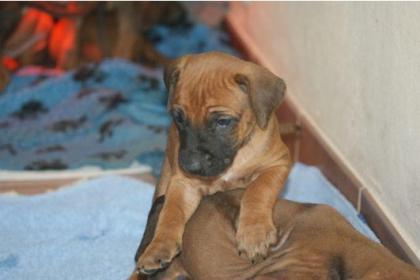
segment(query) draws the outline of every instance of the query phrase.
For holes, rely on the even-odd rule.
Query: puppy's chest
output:
[[[252,157],[253,151],[246,151],[249,153],[243,153],[243,151],[238,154],[233,163],[231,167],[217,180],[213,184],[210,190],[210,193],[214,193],[220,191],[224,191],[234,189],[245,188],[257,177],[255,165],[252,161]]]
[[[256,177],[257,176],[251,173],[253,172],[247,173],[240,170],[228,170],[225,174],[221,176],[218,180],[214,182],[212,187],[210,188],[209,193],[212,194],[221,191],[226,191],[228,190],[241,188],[242,189],[247,187]]]

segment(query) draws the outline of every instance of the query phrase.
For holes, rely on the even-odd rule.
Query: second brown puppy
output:
[[[341,215],[334,209],[326,205],[293,202],[282,199],[278,200],[273,211],[274,222],[279,234],[278,243],[272,247],[266,259],[256,264],[252,264],[243,256],[237,256],[235,240],[235,229],[240,203],[244,190],[234,190],[205,197],[187,224],[183,239],[183,252],[174,259],[169,267],[151,276],[132,274],[129,280],[144,280],[148,279],[159,280],[185,279],[204,280],[242,280],[246,279],[261,280],[277,280],[282,279],[309,280],[420,280],[420,271],[391,254],[389,250],[380,244],[368,239],[360,233]],[[153,223],[158,215],[164,197],[156,199],[149,216],[144,239],[145,243],[153,234]],[[139,252],[143,249],[140,245]]]
[[[166,67],[164,78],[169,94],[168,106],[174,121],[169,130],[166,153],[160,179],[154,197],[155,198],[165,194],[166,198],[157,223],[153,239],[138,259],[137,266],[142,273],[149,274],[168,265],[180,251],[185,225],[198,206],[203,196],[236,188],[247,188],[241,200],[236,236],[239,253],[245,253],[253,262],[267,255],[269,247],[277,241],[277,234],[272,215],[276,199],[286,180],[291,166],[289,151],[280,138],[279,126],[274,112],[283,99],[286,87],[284,81],[262,67],[219,52],[211,52],[197,55],[183,56]]]

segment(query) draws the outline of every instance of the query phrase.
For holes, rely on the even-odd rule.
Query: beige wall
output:
[[[324,137],[355,172],[378,201],[386,213],[416,254],[420,257],[420,3],[354,3],[324,2],[243,3],[235,2],[232,7],[229,17],[240,33],[263,63],[286,80],[292,101],[299,105],[316,125]]]

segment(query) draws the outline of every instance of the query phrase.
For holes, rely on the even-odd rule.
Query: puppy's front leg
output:
[[[236,239],[238,243],[239,255],[243,252],[254,262],[266,256],[270,246],[277,242],[277,232],[272,219],[274,205],[278,197],[279,192],[283,186],[287,177],[289,170],[289,164],[269,168],[259,175],[247,188],[241,200],[241,204]]]
[[[199,187],[193,187],[177,181],[173,179],[168,187],[164,204],[160,214],[155,234],[153,239],[144,252],[139,258],[137,263],[137,267],[143,274],[151,274],[162,268],[166,267],[171,261],[180,251],[185,226],[187,222],[196,209],[202,197]]]

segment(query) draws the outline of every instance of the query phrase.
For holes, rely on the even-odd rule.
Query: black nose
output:
[[[201,170],[201,164],[199,160],[200,159],[195,158],[191,158],[184,163],[184,167],[188,172],[195,173]]]

